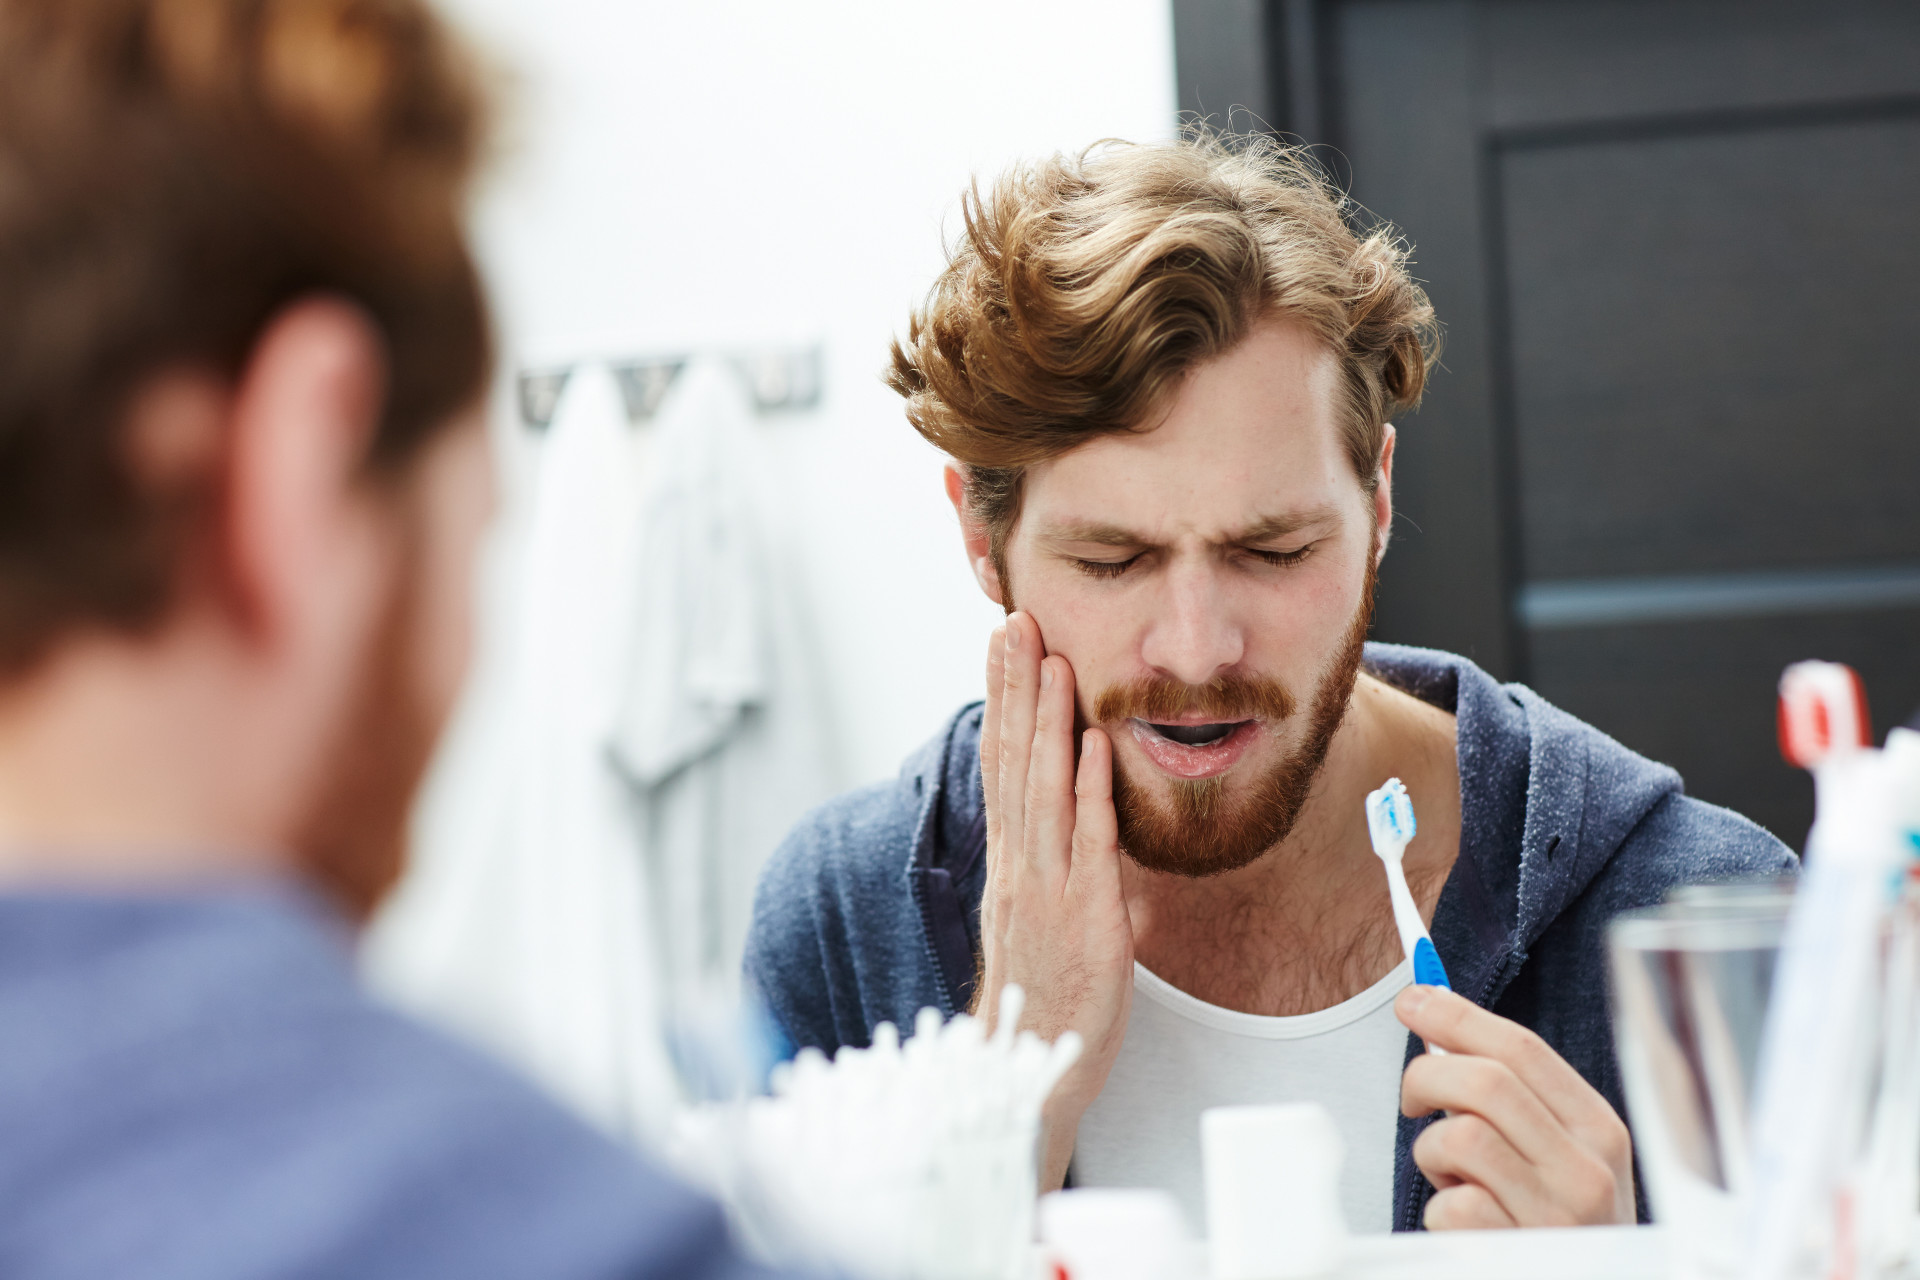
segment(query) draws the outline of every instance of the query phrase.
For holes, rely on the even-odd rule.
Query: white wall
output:
[[[827,359],[825,394],[817,412],[764,425],[788,489],[773,524],[800,553],[849,782],[887,776],[954,706],[977,694],[985,637],[998,612],[973,587],[939,483],[939,458],[906,426],[898,400],[878,380],[888,340],[933,279],[963,185],[1019,156],[1081,147],[1102,137],[1157,138],[1172,132],[1174,103],[1170,0],[648,0],[442,0],[446,8],[511,76],[506,152],[477,212],[477,235],[509,363],[719,347],[821,343]]]

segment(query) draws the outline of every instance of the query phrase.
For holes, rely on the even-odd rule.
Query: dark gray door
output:
[[[1283,0],[1235,5],[1179,0],[1175,33],[1232,20],[1261,55],[1255,74],[1188,39],[1180,64],[1183,109],[1252,105],[1279,129],[1297,128],[1350,179],[1356,199],[1404,228],[1448,335],[1427,407],[1401,426],[1396,542],[1382,575],[1378,636],[1462,651],[1684,773],[1690,792],[1741,810],[1798,845],[1811,817],[1811,784],[1778,760],[1772,725],[1780,667],[1805,656],[1847,661],[1862,672],[1880,733],[1920,706],[1920,359],[1920,4],[1696,0]]]

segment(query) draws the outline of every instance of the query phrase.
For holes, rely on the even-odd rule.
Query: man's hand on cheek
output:
[[[1606,1100],[1536,1034],[1445,989],[1411,986],[1396,998],[1396,1015],[1414,1033],[1449,1052],[1416,1056],[1403,1075],[1402,1110],[1410,1118],[1441,1110],[1446,1116],[1428,1127],[1412,1148],[1415,1162],[1437,1189],[1424,1212],[1428,1229],[1630,1224],[1636,1221],[1630,1139],[1626,1126]]]
[[[1110,742],[1099,729],[1087,730],[1076,767],[1074,676],[1069,663],[1059,656],[1045,658],[1038,626],[1027,614],[1015,612],[990,644],[981,754],[987,821],[987,884],[982,906],[983,984],[976,1002],[991,1022],[1002,986],[1015,981],[1027,992],[1022,1024],[1050,1041],[1069,1029],[1081,1034],[1084,1053],[1049,1105],[1043,1190],[1061,1186],[1080,1117],[1098,1094],[1124,1038],[1132,988],[1132,933],[1120,881]]]

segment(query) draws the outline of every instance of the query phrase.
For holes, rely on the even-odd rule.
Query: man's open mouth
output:
[[[1257,719],[1189,724],[1167,724],[1133,719],[1128,721],[1134,739],[1149,760],[1163,771],[1177,778],[1198,779],[1219,775],[1235,764],[1262,729]]]
[[[1243,720],[1195,725],[1176,725],[1148,723],[1147,727],[1162,736],[1185,745],[1197,747],[1209,746],[1224,741]]]

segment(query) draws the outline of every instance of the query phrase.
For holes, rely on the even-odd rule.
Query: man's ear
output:
[[[980,588],[994,603],[1005,607],[1004,595],[991,551],[991,541],[987,531],[969,512],[965,492],[966,477],[959,464],[950,461],[944,468],[945,489],[958,517],[968,563]]]
[[[276,634],[312,600],[326,598],[321,581],[336,565],[357,481],[384,406],[387,360],[381,335],[362,310],[342,300],[316,298],[291,305],[270,321],[250,354],[234,394],[220,535],[223,576],[241,625],[259,638]]]
[[[1375,560],[1376,568],[1383,559],[1390,539],[1393,514],[1392,489],[1393,463],[1397,434],[1393,425],[1387,422],[1384,426],[1383,440],[1373,499],[1375,530]]]

